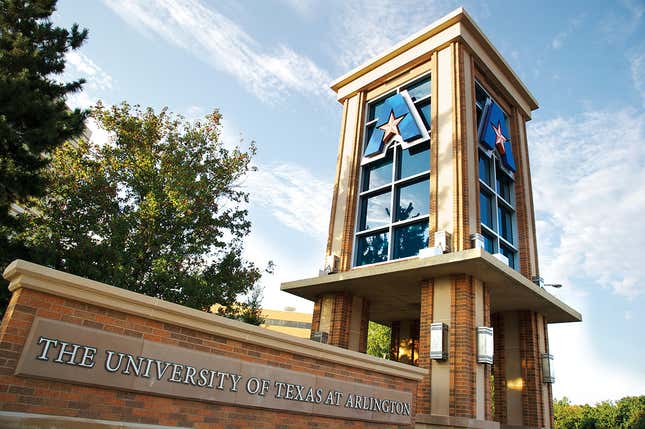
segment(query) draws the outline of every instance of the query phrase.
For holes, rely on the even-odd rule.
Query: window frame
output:
[[[431,138],[430,138],[432,122],[432,78],[430,72],[425,72],[371,100],[365,101],[365,119],[362,126],[361,147],[360,155],[362,158],[369,134],[367,129],[377,122],[379,118],[368,121],[369,109],[371,105],[413,86],[424,79],[429,78],[430,86],[430,93],[413,101],[415,108],[429,101],[430,105],[430,118],[427,129],[428,133],[428,138],[421,137],[411,142],[403,143],[396,141],[388,143],[381,156],[377,156],[367,161],[363,160],[359,163],[358,188],[353,232],[352,253],[352,269],[410,259],[418,256],[411,256],[395,259],[394,233],[397,229],[417,223],[425,222],[428,228],[428,235],[430,226],[431,184]],[[394,207],[399,195],[400,189],[405,186],[428,180],[428,206],[425,214],[412,218],[396,221],[396,214],[399,209]],[[363,203],[368,197],[390,192],[390,214],[388,223],[375,228],[360,230],[363,213]],[[358,264],[359,239],[385,232],[388,239],[387,260],[364,264]],[[410,176],[397,179],[401,168],[403,151],[422,147],[426,145],[430,158],[427,170],[420,171]],[[392,157],[390,181],[386,184],[370,189],[364,190],[365,172],[370,164],[389,158],[390,152]],[[424,124],[423,115],[419,112],[422,124]]]
[[[477,161],[479,192],[479,222],[481,234],[492,240],[493,248],[491,253],[502,253],[502,247],[510,250],[513,254],[509,261],[509,267],[519,271],[519,238],[517,224],[516,195],[516,183],[514,173],[506,169],[503,165],[496,149],[489,150],[484,147],[479,140],[479,123],[477,123],[478,156]],[[478,88],[485,93],[488,99],[497,102],[505,117],[507,129],[511,129],[511,124],[506,110],[486,88],[479,80],[475,79],[475,118],[477,119],[477,108],[483,109],[479,102],[477,95]],[[504,237],[500,228],[500,208],[511,213],[511,242]],[[481,202],[482,193],[490,197],[491,203],[491,220],[492,228],[483,222]],[[497,189],[497,181],[500,174],[509,181],[510,201],[503,196],[501,191]],[[490,180],[490,185],[483,179],[480,169],[482,156],[488,158],[488,176]]]

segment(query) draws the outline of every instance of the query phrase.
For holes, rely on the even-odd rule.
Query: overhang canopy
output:
[[[364,297],[370,302],[370,320],[384,322],[418,318],[420,313],[420,282],[438,277],[460,274],[468,274],[484,282],[490,291],[491,312],[522,310],[534,311],[543,315],[549,323],[577,322],[582,320],[581,314],[564,303],[548,292],[482,249],[471,249],[463,251],[422,258],[423,257],[355,268],[350,271],[282,283],[281,290],[313,301],[322,294],[338,292],[348,292],[354,295]]]

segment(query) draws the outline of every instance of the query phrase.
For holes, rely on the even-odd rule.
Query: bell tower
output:
[[[547,324],[582,321],[579,313],[544,290],[539,270],[526,127],[537,101],[462,7],[333,82],[332,86],[343,109],[324,272],[317,277],[284,283],[280,289],[315,302],[311,335],[321,342],[365,353],[369,320],[391,326],[390,359],[428,370],[416,393],[416,427],[500,427],[494,423],[543,428],[553,428],[551,383],[553,379]]]

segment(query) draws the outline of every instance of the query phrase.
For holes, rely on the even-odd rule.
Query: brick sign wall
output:
[[[191,427],[230,427],[234,423],[238,428],[375,427],[410,427],[414,420],[414,396],[418,379],[422,376],[418,369],[389,362],[380,362],[366,356],[266,331],[155,300],[131,293],[23,262],[5,273],[12,281],[13,295],[0,329],[0,407],[5,413],[0,422],[19,413],[137,423]],[[163,319],[177,318],[177,325]],[[119,312],[109,306],[127,309]],[[103,307],[100,302],[112,302]]]

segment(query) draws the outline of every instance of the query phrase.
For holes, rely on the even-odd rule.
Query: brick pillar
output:
[[[319,296],[314,303],[314,311],[312,317],[312,332],[319,331],[328,333],[328,344],[362,352],[366,352],[369,317],[369,303],[363,298],[354,296],[348,293],[332,293]]]
[[[400,334],[400,321],[395,321],[391,323],[391,331],[390,354],[390,360],[398,361],[399,356]]]
[[[539,346],[537,314],[529,311],[521,311],[519,316],[520,354],[522,365],[522,378],[524,382],[522,392],[522,406],[523,424],[527,426],[532,426],[543,427],[543,411],[541,386],[542,388]]]
[[[476,342],[475,309],[475,294],[472,277],[464,275],[458,275],[453,278],[451,300],[450,354],[450,415],[454,416],[472,418],[476,418]]]
[[[431,414],[431,370],[430,347],[430,326],[433,321],[433,292],[434,282],[431,280],[422,283],[421,290],[421,300],[420,319],[419,324],[420,328],[419,337],[419,351],[418,366],[427,370],[423,378],[419,383],[417,389],[416,413],[421,414]]]
[[[322,297],[319,297],[315,300],[314,305],[312,317],[311,330],[313,332],[320,331],[320,324],[322,305],[323,300]]]
[[[369,325],[369,302],[365,299],[363,299],[362,304],[361,321],[360,338],[359,343],[359,347],[358,351],[361,353],[367,353],[367,341]]]
[[[505,354],[505,342],[504,321],[503,314],[496,313],[491,316],[491,325],[494,331],[494,356],[493,360],[494,392],[494,409],[493,420],[502,423],[507,423],[507,402],[506,387]]]

